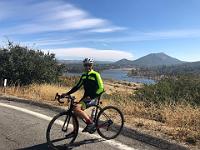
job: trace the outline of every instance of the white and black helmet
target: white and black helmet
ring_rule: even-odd
[[[93,64],[94,62],[95,61],[91,58],[86,58],[83,60],[83,64]]]

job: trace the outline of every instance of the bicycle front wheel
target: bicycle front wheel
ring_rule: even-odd
[[[96,125],[97,131],[101,137],[102,137],[108,140],[111,139],[115,138],[119,135],[122,130],[124,123],[124,118],[122,112],[117,108],[113,106],[106,106],[108,107],[104,107],[99,113],[97,119]]]
[[[77,118],[74,115],[74,114],[67,112],[61,112],[53,118],[49,124],[46,132],[46,136],[47,142],[50,147],[54,149],[64,149],[68,147],[69,145],[73,143],[76,138],[78,134],[79,125],[78,122]]]

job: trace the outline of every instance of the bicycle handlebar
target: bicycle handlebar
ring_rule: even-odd
[[[61,99],[66,98],[69,100],[67,101],[74,100],[75,100],[75,97],[70,95],[65,95],[64,97],[60,97],[62,96],[60,95],[57,93],[56,92],[55,100],[58,100],[59,103],[63,103],[65,102],[61,101]]]

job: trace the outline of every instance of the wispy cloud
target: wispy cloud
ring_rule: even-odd
[[[69,36],[62,37],[58,38],[50,38],[40,39],[32,41],[28,41],[25,43],[36,43],[37,46],[57,45],[74,44],[93,43],[101,43],[101,44],[105,43],[132,42],[146,41],[155,40],[177,39],[188,38],[196,38],[200,37],[200,30],[196,29],[188,30],[190,29],[186,30],[171,30],[165,31],[145,32],[141,32],[129,33],[128,35],[124,36],[106,37],[108,38],[102,37],[96,37],[92,38],[89,36],[87,36],[81,37],[75,34],[69,34]]]
[[[111,22],[105,19],[95,17],[90,14],[86,11],[66,2],[58,0],[56,1],[45,1],[34,3],[32,1],[28,1],[22,0],[24,1],[12,1],[1,3],[0,2],[0,6],[5,5],[7,9],[0,9],[0,18],[4,19],[9,16],[12,19],[18,22],[14,27],[12,26],[8,28],[4,28],[4,30],[7,30],[7,34],[22,34],[37,33],[57,31],[80,30],[86,30],[90,29],[99,32],[113,32],[123,27],[116,27],[112,29],[113,26]]]
[[[101,42],[105,42],[105,41],[109,43],[124,42],[138,42],[143,41],[160,40],[175,39],[192,38],[200,38],[200,29],[191,29],[183,30],[180,29],[176,30],[167,30],[159,31],[145,32],[140,32],[134,31],[136,32],[130,32],[125,35],[108,37],[104,38],[92,38],[94,39],[88,38],[89,39],[80,40],[74,41],[76,40],[71,40],[72,43],[82,42],[91,41]],[[101,29],[96,30],[100,32],[101,32]],[[104,32],[106,32],[105,30]],[[69,40],[68,42],[70,42]],[[109,33],[109,30],[108,31]]]
[[[178,29],[176,30],[165,30],[161,31],[143,32],[135,32],[129,33],[125,36],[118,36],[106,38],[102,38],[94,39],[92,40],[97,40],[95,41],[98,42],[106,41],[110,43],[115,42],[135,42],[142,41],[157,40],[174,39],[191,38],[199,38],[200,36],[200,29],[186,29],[180,30],[182,29]],[[87,39],[90,40],[91,40],[91,39]]]
[[[87,32],[94,32],[101,33],[112,32],[125,30],[128,28],[120,27],[109,27],[105,28],[102,28],[92,29]]]
[[[55,53],[57,57],[65,59],[73,59],[77,58],[82,59],[86,57],[91,57],[95,59],[96,60],[115,61],[124,58],[126,58],[132,60],[133,60],[134,57],[132,53],[127,52],[120,50],[115,50],[97,49],[93,48],[79,47],[76,47],[72,48],[65,48],[55,49],[51,51],[51,52]]]

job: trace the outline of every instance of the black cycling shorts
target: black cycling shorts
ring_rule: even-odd
[[[83,99],[78,103],[81,104],[81,107],[83,110],[86,109],[91,106],[96,105],[97,101],[97,99],[90,99],[87,98]]]

